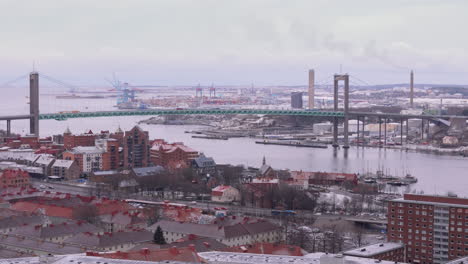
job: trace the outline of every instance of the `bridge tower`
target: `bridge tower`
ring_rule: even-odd
[[[349,133],[349,75],[347,74],[343,75],[339,75],[335,74],[334,77],[334,111],[338,111],[338,91],[340,81],[344,81],[344,144],[343,148],[349,148],[348,131]],[[338,118],[334,116],[333,125],[333,147],[338,147]]]
[[[29,94],[30,102],[30,134],[32,134],[38,137],[39,137],[39,73],[35,71],[34,71],[29,74],[30,83],[30,96]]]

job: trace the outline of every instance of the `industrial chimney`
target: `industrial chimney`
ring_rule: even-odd
[[[313,69],[311,70],[309,70],[309,79],[308,96],[309,96],[308,101],[308,107],[309,109],[313,109],[314,107],[314,98],[315,94],[314,85],[315,74]]]
[[[414,91],[414,76],[413,69],[410,74],[410,107],[413,108]]]

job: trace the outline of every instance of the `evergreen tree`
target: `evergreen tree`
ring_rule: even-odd
[[[153,241],[155,244],[162,245],[167,244],[165,240],[163,232],[160,226],[158,226],[154,234]]]

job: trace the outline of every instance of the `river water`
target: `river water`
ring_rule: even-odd
[[[334,153],[333,148],[324,149],[302,148],[255,144],[254,139],[246,138],[234,138],[227,140],[211,140],[191,138],[191,134],[183,133],[198,127],[190,126],[147,125],[142,123],[142,129],[149,131],[150,139],[162,138],[170,142],[180,141],[191,147],[212,157],[219,163],[242,164],[250,166],[260,166],[264,155],[269,164],[275,168],[282,169],[339,172],[362,173],[368,171],[374,172],[378,169],[382,168],[392,174],[402,175],[408,171],[419,179],[418,183],[411,186],[411,188],[426,193],[446,194],[449,190],[461,196],[468,196],[468,158],[453,156],[443,156],[387,149],[350,147],[346,156],[343,149]],[[110,117],[104,118],[70,119],[65,121],[45,120],[40,123],[41,136],[46,136],[63,132],[68,127],[75,133],[80,133],[90,129],[96,132],[103,130],[115,131],[120,125],[123,130],[129,129],[139,121],[147,117]],[[87,111],[98,110],[111,110],[115,102],[115,98],[101,99],[57,99],[50,95],[41,95],[41,113],[71,110]],[[0,115],[13,114],[24,114],[28,112],[28,108],[26,95],[27,89],[21,91],[11,90],[2,93],[8,95],[8,100],[2,100],[0,107]],[[12,121],[12,128],[15,132],[24,134],[28,132],[28,121]],[[0,122],[0,129],[6,128],[6,122]]]

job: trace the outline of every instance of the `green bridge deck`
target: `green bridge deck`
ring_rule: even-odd
[[[325,111],[293,110],[272,110],[250,109],[183,109],[179,110],[173,109],[174,110],[169,109],[167,110],[139,110],[107,111],[87,112],[51,113],[39,115],[39,119],[44,120],[50,119],[63,120],[70,118],[80,118],[103,117],[126,116],[138,116],[167,115],[226,115],[249,114],[274,115],[304,116],[331,117],[344,117],[344,112]]]

